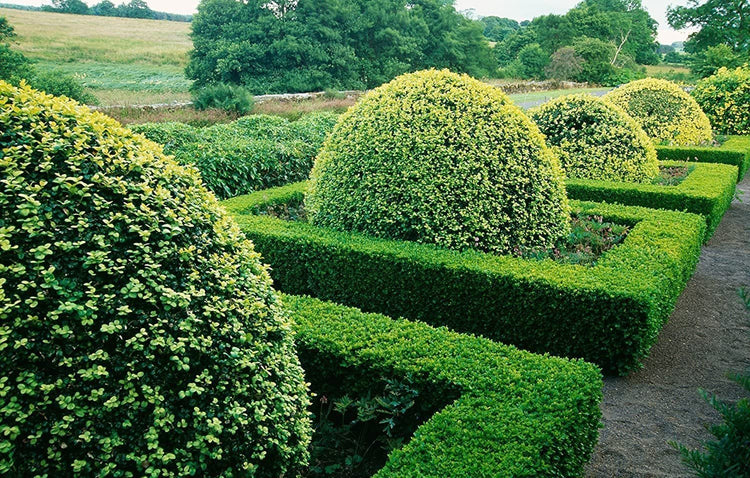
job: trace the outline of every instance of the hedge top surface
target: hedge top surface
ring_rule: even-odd
[[[341,117],[317,158],[312,173],[306,208],[314,224],[345,231],[357,231],[375,236],[431,243],[454,249],[474,248],[487,251],[506,252],[515,247],[546,247],[568,232],[568,206],[564,188],[564,175],[555,156],[547,147],[539,130],[502,91],[472,78],[447,71],[428,70],[401,76],[369,93]]]
[[[356,369],[366,376],[412,377],[420,388],[442,392],[435,395],[459,395],[455,401],[437,413],[418,429],[407,445],[393,453],[377,477],[481,477],[488,476],[527,477],[579,476],[597,441],[597,428],[601,414],[598,404],[601,400],[602,378],[597,367],[584,361],[537,355],[491,341],[416,322],[363,313],[359,310],[311,298],[285,295],[283,299],[293,317],[300,347],[313,363],[309,364],[324,376],[338,368]]]
[[[120,126],[117,122],[68,100],[0,82],[0,368],[4,371],[0,383],[0,473],[53,476],[188,476],[210,470],[215,475],[271,477],[297,473],[305,464],[310,433],[307,392],[291,334],[291,325],[258,254],[202,184],[196,170],[183,168],[164,156],[160,147]]]
[[[716,131],[721,134],[745,135],[750,134],[750,67],[746,65],[732,70],[722,67],[714,75],[700,80],[691,94],[706,113]]]
[[[709,142],[713,139],[711,125],[708,118],[695,100],[676,84],[666,80],[651,78],[646,78],[628,83],[608,93],[604,98],[621,107],[640,124],[646,133],[656,144],[677,145],[697,145]]]
[[[548,144],[556,151],[563,167],[568,176],[573,178],[633,182],[644,182],[652,179],[660,173],[654,145],[637,122],[618,106],[588,94],[578,94],[559,97],[529,111],[529,115],[545,136]]]

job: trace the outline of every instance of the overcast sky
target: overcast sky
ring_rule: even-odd
[[[551,13],[561,14],[567,11],[581,0],[557,0],[553,1],[537,0],[456,0],[456,8],[460,10],[469,9],[474,9],[477,14],[483,16],[493,15],[515,19],[520,21]],[[666,22],[666,9],[671,4],[687,4],[687,0],[642,0],[644,7],[659,24],[659,34],[658,39],[661,43],[668,44],[686,39],[689,31],[673,31]],[[154,10],[185,14],[194,13],[199,0],[147,0],[148,6]],[[38,6],[44,4],[50,4],[50,1],[38,0],[2,0],[7,3]],[[87,4],[92,5],[99,2],[98,0],[88,0]],[[123,0],[113,0],[113,3],[119,4]]]

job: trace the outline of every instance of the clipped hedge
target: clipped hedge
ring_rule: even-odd
[[[131,129],[164,146],[165,153],[173,155],[180,164],[195,166],[200,172],[206,186],[220,198],[228,198],[258,190],[302,180],[308,177],[315,157],[328,133],[332,130],[338,116],[331,113],[314,113],[293,122],[275,116],[257,115],[241,118],[229,124],[219,124],[205,128],[197,128],[178,123],[160,123],[132,125]]]
[[[610,181],[645,182],[658,176],[659,168],[653,143],[638,124],[621,108],[599,98],[586,94],[560,96],[530,110],[528,114],[545,136],[548,144],[557,154],[568,178],[591,179]]]
[[[307,409],[309,398],[291,334],[291,325],[259,255],[202,184],[195,170],[181,167],[162,154],[161,147],[129,131],[113,120],[68,100],[0,82],[0,371],[0,474],[12,476],[185,476],[195,475],[275,477],[298,474],[305,466],[311,430]]]
[[[634,226],[623,243],[606,253],[591,267],[488,254],[474,251],[457,252],[427,245],[368,237],[360,234],[333,231],[302,222],[287,222],[267,216],[252,215],[269,201],[281,203],[304,195],[305,182],[227,200],[224,204],[269,263],[276,286],[288,293],[305,294],[395,316],[401,316],[476,334],[531,350],[569,357],[580,357],[599,365],[606,371],[624,374],[636,368],[654,342],[697,262],[706,226],[705,218],[693,214],[593,203],[573,202],[573,212],[603,216],[607,220]]]
[[[725,142],[719,146],[705,147],[663,146],[656,146],[657,156],[661,160],[693,161],[711,163],[719,163],[733,165],[738,168],[737,182],[741,181],[750,167],[750,136],[729,136]]]
[[[708,117],[714,129],[720,134],[745,135],[750,134],[750,66],[746,65],[732,70],[722,67],[713,75],[699,81],[695,88],[691,93]]]
[[[565,183],[568,194],[571,199],[603,202],[668,210],[683,211],[702,215],[706,219],[707,229],[704,239],[705,243],[709,240],[732,202],[736,188],[737,168],[723,164],[692,163],[688,164],[694,170],[679,184],[674,186],[574,179],[570,179]],[[664,167],[688,166],[685,162],[664,161],[660,165]]]
[[[422,323],[399,320],[305,297],[284,296],[283,300],[295,323],[300,358],[312,383],[335,380],[333,386],[338,389],[341,383],[336,378],[342,376],[370,382],[378,377],[412,377],[421,397],[430,397],[436,407],[447,405],[420,427],[405,446],[391,454],[385,466],[374,476],[384,478],[417,477],[432,478],[455,477],[579,477],[597,442],[602,382],[600,372],[592,364],[533,354],[487,340],[431,327]]]
[[[621,107],[640,124],[646,133],[656,144],[679,145],[697,145],[710,142],[713,138],[711,126],[708,118],[693,98],[676,84],[667,80],[647,78],[628,83],[615,89],[604,96],[605,99]]]
[[[316,159],[310,178],[310,188],[304,205],[313,224],[343,231],[355,231],[379,237],[434,244],[459,250],[471,248],[485,251],[508,252],[515,248],[546,248],[569,232],[567,199],[564,188],[564,174],[555,155],[548,149],[538,129],[501,90],[469,77],[447,71],[426,70],[401,76],[367,94],[342,116]]]

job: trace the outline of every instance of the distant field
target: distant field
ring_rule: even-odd
[[[143,92],[150,102],[155,96],[162,95],[169,99],[156,102],[166,102],[184,99],[191,82],[183,75],[192,43],[189,37],[190,23],[180,22],[74,15],[6,9],[0,9],[0,16],[5,16],[15,29],[18,36],[15,47],[37,63],[40,70],[57,70],[76,76],[97,95],[103,104],[129,104],[146,102],[135,98],[133,92]]]

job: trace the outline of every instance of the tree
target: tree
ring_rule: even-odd
[[[483,26],[483,33],[485,37],[494,42],[500,42],[510,34],[520,29],[520,24],[516,21],[511,19],[494,16],[480,18],[480,21]]]
[[[727,45],[720,44],[708,48],[695,54],[690,63],[690,67],[691,71],[700,77],[705,78],[710,76],[717,72],[720,68],[725,67],[731,69],[741,66],[748,59],[743,59],[740,55],[736,53]]]
[[[154,13],[148,6],[144,0],[131,0],[128,4],[123,3],[117,7],[117,12],[118,16],[130,18],[154,18]]]
[[[109,0],[104,0],[90,8],[89,13],[93,15],[104,16],[117,16],[117,10],[113,2]]]
[[[80,14],[88,14],[88,5],[81,0],[52,0],[53,7],[52,10],[63,13]]]
[[[584,62],[583,58],[578,55],[573,47],[562,47],[551,56],[550,61],[545,70],[547,77],[563,81],[570,81],[577,77],[582,71]]]
[[[16,85],[22,79],[29,78],[33,72],[32,66],[29,60],[21,53],[12,49],[10,43],[16,36],[13,26],[9,23],[5,17],[0,17],[0,80],[4,80]]]
[[[603,84],[608,83],[615,73],[615,68],[611,63],[616,47],[613,43],[606,42],[597,38],[581,37],[574,41],[573,46],[575,53],[584,60],[580,74],[576,77],[576,81],[589,82]]]
[[[537,42],[523,47],[519,53],[519,59],[522,69],[523,78],[544,79],[545,75],[545,68],[550,61],[550,57],[541,47]]]
[[[698,0],[688,0],[688,6],[669,7],[667,14],[668,23],[675,29],[682,29],[688,27],[699,27],[699,31],[691,34],[685,45],[686,51],[693,53],[704,50],[711,46],[722,44],[727,44],[736,52],[750,52],[750,0],[708,0],[702,3]]]

